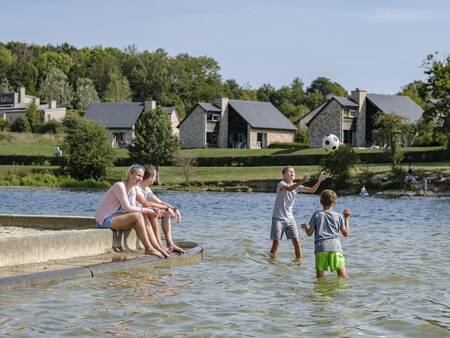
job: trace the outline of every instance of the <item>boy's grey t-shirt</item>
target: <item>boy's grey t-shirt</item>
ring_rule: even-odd
[[[282,219],[294,219],[293,212],[293,207],[296,193],[303,187],[302,185],[290,192],[284,189],[283,187],[289,185],[283,180],[278,183],[276,194],[276,198],[273,210],[273,214],[272,217]]]
[[[327,251],[337,251],[342,252],[341,244],[339,238],[339,233],[344,225],[344,221],[342,215],[334,211],[325,210],[321,210],[315,212],[311,217],[309,222],[310,226],[315,227],[315,253]]]

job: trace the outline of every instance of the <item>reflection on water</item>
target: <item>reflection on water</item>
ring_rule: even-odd
[[[316,281],[314,268],[313,239],[302,236],[304,258],[302,262],[295,262],[291,243],[283,240],[280,255],[275,259],[269,257],[270,242],[268,238],[274,194],[207,193],[171,192],[162,196],[184,210],[184,222],[175,226],[175,237],[196,241],[206,246],[204,261],[174,266],[136,267],[123,271],[99,275],[92,279],[80,278],[64,282],[47,284],[38,288],[13,289],[0,294],[0,335],[45,336],[210,336],[253,336],[262,337],[285,336],[396,336],[437,337],[450,336],[450,255],[449,238],[450,200],[446,198],[411,198],[389,199],[347,197],[339,198],[337,211],[349,206],[353,211],[350,237],[342,239],[350,279],[346,280],[337,279],[334,273],[328,273],[325,279]],[[0,193],[0,213],[39,213],[92,215],[102,193],[77,192],[39,189],[2,189]],[[297,222],[305,222],[318,206],[318,196],[300,195],[296,203]]]

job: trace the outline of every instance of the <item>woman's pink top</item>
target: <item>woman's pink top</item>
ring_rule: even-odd
[[[105,193],[101,202],[96,212],[95,219],[99,224],[103,224],[105,218],[106,218],[117,212],[119,208],[122,208],[124,212],[140,212],[145,211],[141,208],[136,206],[136,192],[135,187],[132,188],[129,196],[127,196],[126,189],[124,182],[118,182],[113,184],[109,190]]]

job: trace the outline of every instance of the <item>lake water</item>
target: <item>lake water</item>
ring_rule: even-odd
[[[392,199],[348,197],[338,198],[337,211],[349,206],[353,211],[350,237],[341,239],[350,279],[340,280],[330,272],[323,281],[315,281],[313,239],[302,235],[304,254],[302,265],[294,262],[291,242],[282,241],[280,256],[274,260],[267,256],[270,247],[269,234],[274,194],[166,192],[159,195],[183,209],[184,221],[174,227],[175,238],[192,240],[206,246],[204,258],[200,264],[130,270],[99,275],[92,279],[82,278],[31,288],[5,290],[0,293],[0,335],[39,336],[136,336],[159,337],[189,336],[196,337],[215,336],[241,337],[354,336],[437,337],[450,336],[450,198],[406,198]],[[93,215],[102,193],[38,189],[0,189],[0,213]],[[295,211],[298,222],[306,222],[313,211],[319,207],[318,195],[297,195]]]

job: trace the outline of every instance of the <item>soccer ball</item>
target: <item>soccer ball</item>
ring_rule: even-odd
[[[338,149],[340,142],[337,136],[333,134],[329,134],[325,136],[324,136],[322,140],[322,147],[327,151],[332,152]]]

